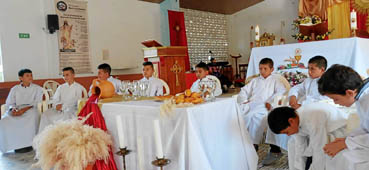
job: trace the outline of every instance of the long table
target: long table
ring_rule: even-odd
[[[321,55],[325,57],[328,61],[328,67],[334,64],[341,64],[349,66],[356,70],[362,77],[367,77],[367,69],[369,69],[369,39],[357,38],[346,38],[342,39],[339,39],[299,43],[280,45],[264,47],[252,48],[251,56],[247,72],[247,77],[249,77],[259,73],[258,66],[261,59],[266,57],[271,58],[274,62],[275,71],[278,71],[278,67],[282,66],[286,66],[292,62],[287,60],[295,59],[296,54],[295,53],[296,49],[301,50],[301,59],[299,62],[300,64],[304,64],[305,68],[292,68],[280,70],[281,71],[296,71],[307,72],[308,60],[316,55]]]
[[[220,98],[214,102],[210,102],[190,107],[182,108],[176,108],[171,116],[160,116],[160,105],[163,103],[150,100],[110,103],[104,103],[101,109],[105,119],[109,133],[114,137],[114,153],[119,149],[118,134],[116,124],[116,116],[120,114],[123,124],[123,128],[126,144],[133,152],[126,157],[127,165],[127,169],[148,170],[158,169],[150,164],[155,157],[155,145],[153,124],[153,120],[159,119],[160,122],[164,153],[165,157],[170,159],[171,163],[163,169],[178,170],[223,170],[227,169],[234,170],[256,170],[257,166],[258,157],[250,139],[242,118],[234,98]],[[116,155],[115,159],[119,169],[122,169],[122,158]]]

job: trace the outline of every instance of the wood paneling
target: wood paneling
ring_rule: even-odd
[[[198,10],[203,11],[218,13],[225,14],[233,14],[239,11],[256,4],[263,1],[264,0],[180,0],[180,7],[183,8]]]
[[[143,1],[155,3],[160,3],[164,1],[165,0],[141,0],[139,1]]]
[[[15,81],[13,82],[6,82],[0,83],[0,104],[4,104],[10,90],[14,85],[19,84],[19,81]],[[94,76],[89,76],[91,77],[77,77],[76,80],[79,83],[87,89],[88,92],[90,86],[93,79],[98,78]],[[142,78],[143,77],[142,74],[128,74],[124,75],[114,75],[112,76],[121,80],[138,80]],[[33,83],[40,85],[42,88],[43,83],[48,80],[54,80],[62,84],[65,81],[61,78],[59,79],[46,79],[34,80]]]

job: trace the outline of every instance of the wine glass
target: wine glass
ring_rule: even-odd
[[[133,100],[137,100],[138,99],[139,87],[139,82],[137,80],[133,80],[135,81],[132,81],[132,84],[130,90],[132,92]]]

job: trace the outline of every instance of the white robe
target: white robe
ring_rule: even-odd
[[[149,87],[147,93],[148,96],[162,96],[163,94],[163,84],[160,79],[153,77],[151,77],[148,79],[145,77],[140,80],[141,81],[148,81],[149,83]]]
[[[201,79],[198,79],[192,84],[191,89],[192,92],[200,92],[199,83],[201,81],[213,80],[217,81],[216,88],[214,92],[215,97],[216,96],[220,96],[222,93],[221,84],[218,78],[212,75],[207,75],[206,77],[200,80]]]
[[[11,89],[6,101],[7,111],[0,121],[0,151],[4,153],[11,150],[32,146],[32,142],[35,135],[36,135],[39,123],[39,113],[37,109],[37,104],[42,101],[43,89],[39,86],[31,83],[29,87],[22,87],[21,85],[17,85],[12,88]],[[10,112],[10,108],[22,108],[26,105],[32,105],[33,107],[20,116],[12,116]]]
[[[348,148],[340,152],[328,162],[329,169],[334,169],[338,167],[343,169],[358,170],[367,170],[369,166],[369,87],[361,91],[362,93],[355,103],[360,120],[360,128],[355,130],[349,134],[345,141],[346,144]]]
[[[286,89],[279,76],[277,75],[271,75],[266,78],[260,76],[255,78],[249,83],[242,88],[237,98],[241,111],[244,115],[246,126],[249,132],[254,144],[258,144],[261,142],[264,131],[267,127],[267,123],[266,118],[268,112],[265,106],[266,101],[271,104],[276,96],[281,96],[285,93]],[[243,103],[248,102],[247,105]]]
[[[122,85],[122,82],[118,79],[115,78],[111,76],[106,80],[112,83],[115,89],[115,93],[120,94],[121,94],[120,90]],[[88,95],[91,96],[92,94],[92,89],[93,85],[91,85],[89,90]]]
[[[69,119],[74,118],[77,116],[77,106],[78,100],[82,98],[83,88],[79,83],[75,82],[74,83],[70,85],[67,83],[65,83],[58,87],[51,101],[53,108],[46,111],[41,115],[41,119],[40,123],[39,132],[40,132],[47,126],[54,123],[55,122],[60,120],[60,121]],[[56,106],[59,104],[62,104],[62,110],[60,111],[56,110]]]
[[[312,163],[309,170],[325,170],[326,159],[329,157],[324,153],[323,147],[328,143],[336,138],[344,137],[347,122],[348,114],[343,112],[339,109],[329,104],[325,103],[311,103],[305,105],[301,107],[296,111],[299,117],[299,132],[291,137],[288,143],[288,154],[289,170],[304,170],[306,163],[306,158],[312,156]]]
[[[305,79],[303,83],[297,85],[291,88],[289,92],[288,97],[294,96],[297,98],[298,102],[298,103],[303,105],[306,104],[323,100],[328,100],[330,99],[326,96],[321,95],[318,90],[318,83],[317,83],[320,78],[317,78],[313,79],[309,77],[310,78]]]

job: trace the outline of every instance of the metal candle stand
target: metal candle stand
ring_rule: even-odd
[[[160,170],[163,170],[163,166],[167,166],[166,165],[170,164],[171,161],[169,159],[165,159],[165,157],[161,158],[156,158],[156,160],[152,161],[152,164],[158,167],[160,167]]]
[[[124,170],[126,170],[126,165],[125,156],[129,154],[131,151],[132,150],[128,150],[126,146],[125,148],[119,148],[121,149],[117,152],[115,153],[118,155],[122,156],[123,158],[123,166]]]

